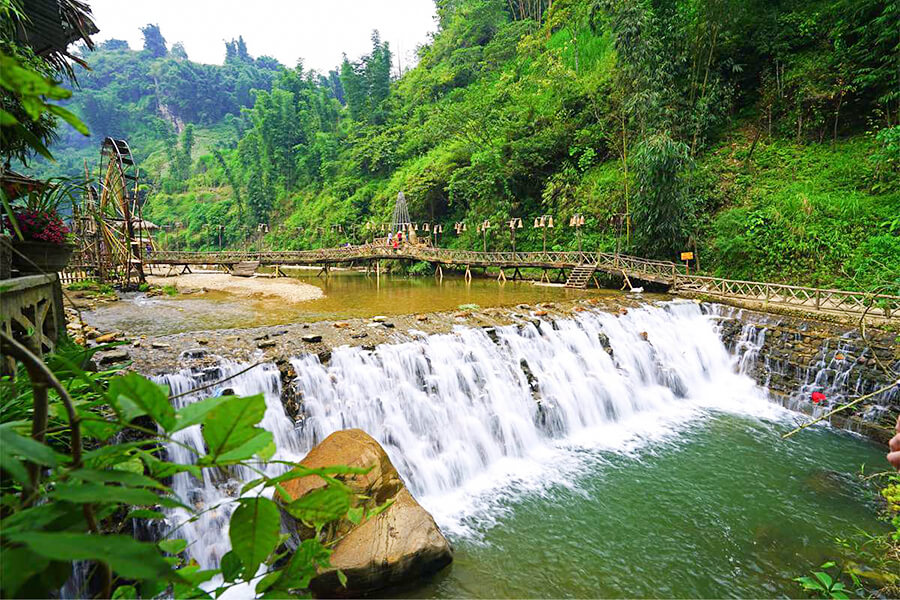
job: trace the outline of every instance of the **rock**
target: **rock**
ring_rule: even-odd
[[[646,331],[642,331],[639,335],[640,335],[641,339],[645,341],[648,341],[648,334]]]
[[[375,316],[370,319],[374,322],[379,323],[387,321],[387,317],[385,316]]]
[[[530,310],[530,305],[526,304],[518,304],[516,307],[517,309],[522,310]]]
[[[305,335],[301,337],[302,341],[306,343],[317,343],[322,341],[322,335]]]
[[[619,310],[619,314],[622,315],[627,315],[628,313],[628,309],[626,308],[620,308]]]
[[[587,310],[583,307],[579,306],[577,306],[573,308],[573,312],[583,312]]]
[[[386,328],[392,329],[395,327],[394,323],[386,322],[382,322],[381,325]]]
[[[423,322],[428,320],[428,316],[423,314],[420,314],[415,316],[416,321]]]
[[[545,302],[539,305],[543,308],[554,308],[558,305],[557,304],[552,302]]]
[[[257,344],[257,348],[261,349],[275,347],[277,343],[273,340],[263,340],[265,341],[261,341]]]
[[[368,334],[365,332],[361,332],[359,333],[355,333],[350,335],[351,339],[362,339],[368,337]]]
[[[210,342],[209,341],[208,339],[201,338],[197,338],[196,343],[200,345],[206,345]]]
[[[100,335],[99,331],[95,329],[92,328],[87,330],[86,337],[89,339],[95,339],[99,337]]]
[[[152,349],[171,349],[171,345],[166,343],[160,342],[154,342],[156,341],[150,343]]]
[[[534,316],[541,317],[546,316],[548,315],[548,311],[544,310],[538,310],[533,312]]]
[[[95,338],[95,342],[99,344],[103,344],[112,342],[116,340],[120,334],[119,332],[114,332],[102,335]]]
[[[330,559],[331,567],[320,571],[311,583],[311,588],[318,597],[338,595],[356,597],[390,586],[410,582],[444,567],[452,561],[452,549],[433,519],[413,498],[383,449],[377,441],[361,430],[351,429],[333,433],[310,451],[300,464],[309,468],[339,465],[372,468],[368,473],[340,476],[356,495],[354,505],[369,509],[391,500],[392,504],[380,514],[355,525],[347,520],[341,521],[330,534],[336,542]],[[324,486],[325,482],[315,475],[286,481],[283,485],[289,495],[295,499]],[[347,578],[347,588],[342,587],[336,575],[339,568]],[[302,538],[311,534],[301,524],[297,529]]]
[[[123,350],[115,350],[105,353],[99,357],[98,362],[100,366],[105,366],[128,360],[130,356],[128,352]]]
[[[455,319],[456,318],[467,318],[471,316],[471,313],[467,312],[459,312],[454,314]]]
[[[347,322],[337,322],[333,324],[333,327],[341,329],[342,328],[346,328],[350,326],[351,325]]]

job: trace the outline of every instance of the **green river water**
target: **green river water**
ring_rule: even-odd
[[[887,467],[882,448],[852,435],[825,428],[808,429],[789,441],[781,441],[780,434],[788,430],[788,422],[772,422],[735,414],[716,413],[690,425],[666,441],[628,453],[579,450],[581,467],[569,484],[509,497],[490,509],[498,517],[482,523],[472,518],[470,534],[455,538],[455,563],[423,586],[407,592],[407,597],[428,598],[476,597],[803,597],[793,578],[842,554],[836,539],[849,537],[859,528],[880,532],[886,525],[877,520],[872,496],[856,482],[861,464],[880,471]]]

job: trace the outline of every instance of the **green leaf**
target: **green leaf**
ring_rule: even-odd
[[[336,572],[337,576],[342,587],[346,588],[347,586],[347,578],[345,574],[339,568]]]
[[[60,485],[48,495],[52,498],[77,503],[122,503],[130,505],[145,506],[158,504],[171,507],[184,507],[181,503],[170,497],[161,496],[149,490],[138,488],[130,488],[90,483],[83,483],[75,485]]]
[[[136,588],[132,585],[118,586],[112,595],[112,600],[121,599],[136,600],[138,597]]]
[[[240,499],[240,505],[232,515],[229,528],[229,533],[232,545],[232,550],[240,559],[243,565],[246,578],[252,578],[260,565],[274,549],[278,541],[280,526],[280,518],[279,511],[275,503],[266,498],[259,497],[250,499]]]
[[[153,476],[160,479],[172,476],[181,472],[188,472],[198,480],[202,480],[202,472],[199,466],[190,464],[186,465],[172,463],[158,459],[151,452],[143,451],[138,452],[140,457],[144,462]]]
[[[75,479],[97,483],[120,483],[124,485],[138,487],[148,487],[163,490],[167,490],[166,486],[151,478],[131,471],[113,470],[79,469],[74,471],[70,472],[70,476]],[[137,458],[139,466],[144,467]]]
[[[831,576],[824,572],[813,572],[814,576],[824,585],[826,589],[830,588],[833,583]]]
[[[229,551],[222,557],[220,565],[223,577],[226,582],[233,582],[240,578],[243,570],[243,565],[240,558],[238,556],[234,551]]]
[[[317,539],[312,538],[303,541],[296,550],[288,563],[282,570],[282,576],[276,586],[281,589],[306,589],[312,579],[317,573],[317,567],[328,568],[331,551],[322,545]]]
[[[803,589],[809,590],[822,591],[826,591],[824,587],[818,582],[811,578],[807,576],[804,576],[793,579],[800,583]]]
[[[265,460],[273,455],[275,450],[274,439],[272,433],[266,430],[256,429],[257,434],[238,447],[219,455],[214,464],[220,465],[231,464],[252,458],[254,455],[258,456],[261,460]]]
[[[306,523],[317,525],[321,525],[340,518],[347,513],[350,507],[350,496],[348,492],[330,485],[328,487],[317,489],[310,492],[289,504],[285,508],[291,515]]]
[[[208,413],[222,403],[233,398],[233,396],[213,396],[200,401],[189,404],[178,410],[176,414],[176,424],[172,431],[173,432],[181,430],[193,425],[200,424]]]
[[[39,555],[24,547],[17,548],[3,548],[3,557],[0,561],[0,579],[5,597],[16,597],[16,593],[29,578],[41,572],[48,566],[50,561],[46,558]]]
[[[0,453],[5,455],[16,456],[33,463],[45,466],[54,467],[65,461],[65,457],[57,453],[49,447],[30,438],[18,434],[12,429],[17,423],[6,423],[0,427]]]
[[[0,126],[11,126],[17,124],[18,120],[10,113],[5,110],[0,109]]]
[[[279,571],[273,571],[268,573],[260,579],[255,588],[256,594],[261,594],[265,592],[281,577],[282,573]]]
[[[86,560],[95,560],[108,563],[117,574],[123,577],[136,579],[167,578],[171,577],[171,570],[153,544],[138,542],[129,536],[113,534],[107,535],[99,535],[59,532],[55,533],[33,532],[24,532],[8,535],[10,540],[24,544],[34,552],[46,558],[63,561]]]
[[[73,113],[58,105],[52,104],[47,104],[46,106],[48,111],[61,118],[84,136],[89,136],[90,133],[86,125]]]
[[[356,507],[354,508],[350,508],[347,514],[348,519],[355,525],[358,525],[362,520],[364,513],[364,507]]]
[[[254,427],[263,418],[266,408],[263,396],[259,395],[246,398],[235,397],[223,402],[208,412],[203,422],[203,436],[206,441],[211,460],[215,462],[220,455],[239,448],[251,440],[257,437],[261,429]]]
[[[836,563],[832,561],[829,561],[824,563],[819,567],[822,569],[828,569],[836,566]]]
[[[174,555],[181,554],[187,546],[186,540],[182,539],[161,540],[157,545],[164,552]]]
[[[131,511],[126,515],[126,519],[134,518],[148,520],[162,520],[166,518],[166,515],[158,511],[147,509],[136,509]]]
[[[175,412],[168,399],[168,392],[162,387],[135,373],[131,373],[125,376],[113,378],[110,382],[108,396],[112,404],[120,408],[125,419],[129,421],[146,413],[167,431],[171,431],[175,425]]]

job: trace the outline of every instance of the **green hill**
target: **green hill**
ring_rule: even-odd
[[[93,71],[82,76],[73,106],[95,133],[88,141],[65,138],[54,150],[61,160],[55,171],[77,172],[84,157],[95,162],[99,138],[110,133],[129,138],[147,174],[146,218],[165,224],[183,223],[165,242],[182,248],[213,249],[222,225],[226,245],[239,246],[254,238],[260,223],[269,225],[268,245],[288,249],[366,240],[366,224],[387,222],[397,193],[404,191],[414,220],[444,223],[443,245],[476,248],[483,243],[475,224],[490,220],[490,248],[510,248],[507,220],[521,216],[527,225],[516,234],[518,249],[539,249],[543,232],[529,226],[537,215],[553,214],[557,226],[548,233],[548,248],[576,248],[575,230],[566,226],[571,215],[584,214],[583,246],[674,259],[680,250],[697,247],[703,269],[725,276],[861,289],[900,285],[900,3],[875,0],[677,0],[560,0],[518,4],[495,0],[437,0],[439,31],[419,53],[419,65],[398,77],[392,76],[390,47],[373,34],[372,52],[326,75],[250,57],[241,41],[235,41],[223,66],[198,65],[150,38],[147,50],[133,51],[111,44],[87,57]],[[612,225],[623,212],[631,215],[629,232]],[[456,221],[467,221],[469,230],[457,238],[451,230]]]

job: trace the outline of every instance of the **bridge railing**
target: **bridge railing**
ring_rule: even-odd
[[[857,317],[867,313],[873,316],[883,316],[888,319],[900,317],[900,296],[831,289],[815,288],[782,284],[734,280],[713,277],[679,274],[675,280],[673,291],[691,291],[719,297],[738,297],[766,303],[777,303],[826,312],[835,312]]]

